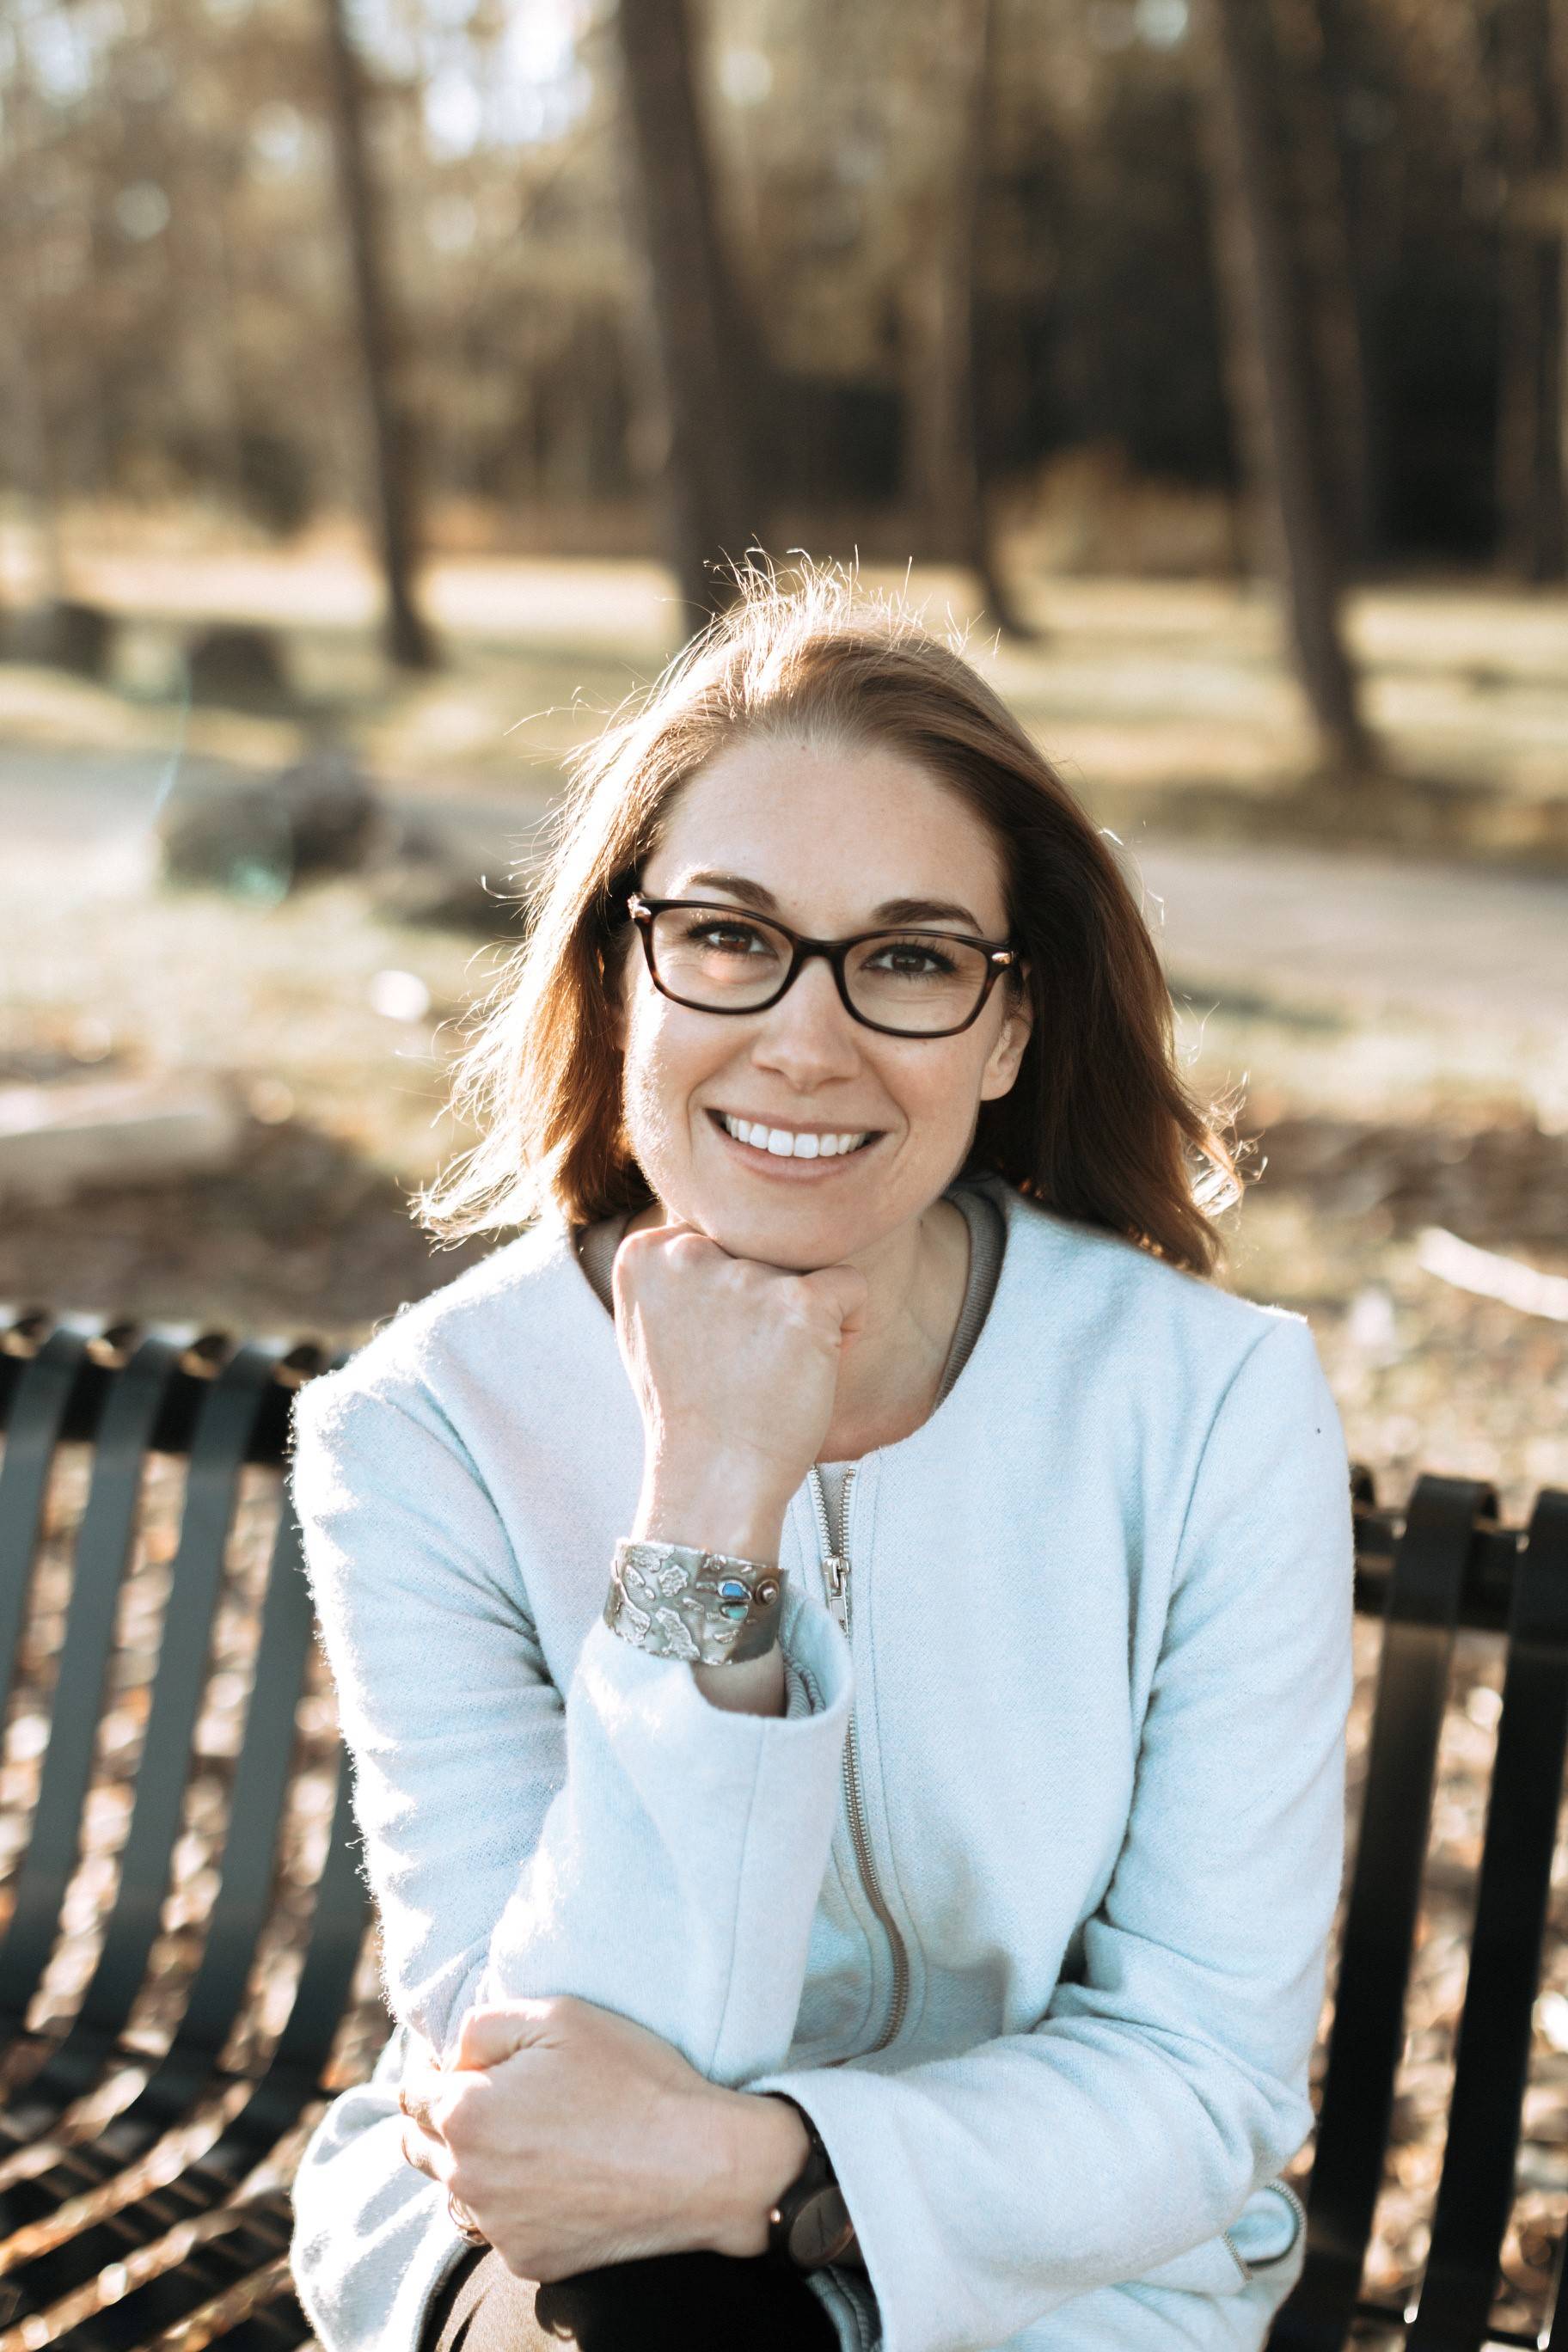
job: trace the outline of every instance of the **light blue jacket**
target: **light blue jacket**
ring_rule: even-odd
[[[986,1179],[1006,1216],[1006,1246],[991,1311],[955,1386],[922,1428],[864,1457],[849,1498],[852,1643],[825,1606],[808,1487],[791,1503],[783,1551],[795,1710],[775,1720],[710,1707],[685,1665],[635,1651],[601,1623],[612,1545],[630,1527],[641,1476],[642,1428],[613,1331],[561,1222],[545,1222],[395,1321],[300,1401],[294,1489],[355,1780],[395,2033],[370,2083],[339,2097],[312,2138],[296,2182],[295,2273],[326,2352],[414,2352],[428,2296],[461,2251],[437,2188],[401,2160],[395,2083],[412,2036],[446,2053],[472,2002],[569,1991],[639,2021],[720,2083],[784,2088],[812,2114],[835,2161],[868,2264],[817,2276],[845,2346],[896,2352],[1255,2352],[1301,2263],[1298,2210],[1271,2184],[1311,2129],[1307,2080],[1342,1866],[1343,1735],[1351,1687],[1352,1528],[1343,1436],[1304,1321],[1239,1299]],[[845,1806],[842,1759],[853,1705],[870,1861],[909,1962],[907,2013],[888,2047],[894,1946],[868,1900]]]

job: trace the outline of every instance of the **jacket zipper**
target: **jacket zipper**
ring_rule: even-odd
[[[872,2052],[883,2050],[896,2039],[907,2014],[910,1972],[906,1944],[889,1909],[877,1875],[863,1801],[857,1727],[852,1712],[844,1749],[843,1772],[847,1808],[858,1873],[868,1899],[889,1940],[892,1958],[893,1985],[889,2020]],[[847,1531],[849,1497],[857,1469],[851,1465],[844,1477],[839,1529],[836,1536],[830,1521],[825,1489],[817,1468],[814,1465],[809,1476],[822,1548],[821,1569],[826,1604],[847,1641],[851,1631],[850,1561],[844,1548]]]
[[[857,1727],[852,1713],[844,1749],[843,1772],[847,1806],[858,1867],[868,1899],[889,1942],[893,1965],[893,1993],[887,2026],[871,2049],[875,2053],[889,2045],[900,2030],[907,2011],[910,1983],[907,1947],[883,1895],[872,1856],[861,1789]],[[856,1473],[855,1465],[847,1467],[843,1483],[839,1528],[835,1536],[820,1472],[813,1465],[810,1484],[821,1544],[821,1570],[826,1604],[847,1641],[851,1631],[850,1560],[844,1548],[847,1531],[849,1498]],[[1300,2231],[1307,2226],[1306,2208],[1297,2192],[1284,2180],[1270,2184],[1295,2210]],[[1235,2260],[1247,2275],[1253,2275],[1253,2266],[1239,2253],[1227,2230],[1223,2234]],[[858,2307],[854,2314],[858,2329]]]

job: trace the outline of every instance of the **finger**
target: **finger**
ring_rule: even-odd
[[[457,2048],[452,2063],[458,2069],[479,2069],[500,2064],[538,2041],[545,2022],[546,2002],[519,2001],[506,2005],[468,2011],[461,2021]]]
[[[425,2132],[413,2120],[405,2120],[401,2128],[401,2148],[405,2162],[437,2183],[443,2183],[450,2168],[450,2155],[444,2143],[437,2135]]]
[[[450,2089],[449,2080],[435,2067],[416,2066],[407,2073],[399,2089],[398,2103],[402,2113],[425,2131],[438,2131],[435,2109],[437,2100],[443,2097]]]

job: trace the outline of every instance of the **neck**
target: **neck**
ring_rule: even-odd
[[[876,1247],[849,1260],[866,1276],[870,1294],[861,1329],[845,1346],[832,1418],[821,1454],[824,1460],[854,1459],[878,1446],[896,1442],[921,1424],[932,1412],[962,1307],[968,1277],[968,1226],[961,1210],[943,1198]]]

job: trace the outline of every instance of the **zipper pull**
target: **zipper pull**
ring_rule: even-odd
[[[829,1609],[840,1629],[848,1636],[848,1598],[847,1588],[850,1564],[847,1556],[828,1551],[824,1555],[821,1563],[825,1595]]]

